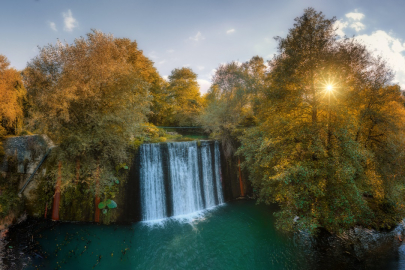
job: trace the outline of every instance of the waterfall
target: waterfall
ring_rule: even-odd
[[[192,213],[224,203],[222,188],[219,142],[203,141],[198,146],[196,141],[192,142],[179,142],[141,145],[139,152],[139,171],[142,220],[153,220],[160,219],[171,216],[177,216]]]
[[[166,217],[165,197],[165,193],[163,181],[163,168],[162,157],[159,144],[145,144],[140,147],[140,158],[141,162],[140,171],[140,182],[141,190],[142,218],[144,220],[154,220]]]
[[[201,155],[202,163],[203,181],[205,200],[205,204],[206,208],[208,208],[216,205],[215,199],[214,188],[214,178],[215,174],[213,170],[212,169],[212,164],[213,160],[211,158],[211,151],[210,146],[203,142],[201,144]]]

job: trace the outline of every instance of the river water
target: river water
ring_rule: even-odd
[[[59,223],[50,229],[36,230],[33,241],[38,241],[40,248],[38,252],[43,258],[36,256],[29,263],[28,269],[70,269],[75,270],[88,269],[244,269],[400,269],[404,259],[400,247],[399,252],[386,251],[382,256],[369,258],[365,263],[344,252],[335,253],[333,245],[326,243],[316,245],[301,234],[290,235],[281,233],[275,229],[274,206],[257,205],[252,201],[233,201],[205,211],[197,217],[182,220],[171,218],[158,223],[137,222],[131,225],[100,225],[85,223]]]

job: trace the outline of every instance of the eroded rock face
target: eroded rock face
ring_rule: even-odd
[[[28,179],[37,167],[50,148],[54,147],[53,142],[45,135],[30,135],[26,136],[11,137],[6,139],[3,144],[5,155],[2,161],[0,159],[0,172],[4,178],[8,179],[8,181],[17,181],[19,190],[21,190]],[[24,194],[27,198],[29,200],[33,199],[31,190],[36,187],[35,181],[30,181],[30,184],[24,188]],[[45,173],[45,171],[41,170],[36,172],[37,175],[40,172]]]
[[[27,136],[22,136],[7,138],[3,143],[5,154],[5,158],[0,164],[0,171],[7,172],[13,170],[18,173],[25,174],[31,174],[34,170],[38,164],[49,148],[53,146],[52,141],[45,135],[29,135]]]
[[[356,227],[340,235],[331,234],[323,230],[315,237],[309,235],[304,232],[297,233],[294,238],[299,245],[308,248],[305,252],[308,260],[319,269],[404,269],[398,268],[398,264],[403,262],[399,257],[404,256],[405,244],[404,238],[405,234],[405,219],[393,229],[388,231],[378,231],[366,228]]]

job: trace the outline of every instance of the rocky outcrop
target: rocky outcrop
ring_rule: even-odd
[[[3,145],[5,153],[5,157],[0,167],[0,171],[6,172],[10,170],[9,165],[11,159],[15,159],[17,166],[17,172],[23,174],[31,174],[34,170],[42,158],[50,147],[54,146],[51,140],[45,135],[29,135],[25,136],[11,137],[4,140]]]
[[[303,232],[296,233],[294,239],[298,246],[305,247],[304,256],[310,265],[316,265],[318,269],[403,269],[396,266],[398,259],[400,249],[404,249],[405,245],[402,241],[405,234],[405,224],[404,220],[393,229],[384,231],[377,231],[373,229],[358,227],[353,228],[341,234],[334,234],[321,230],[315,237]]]
[[[12,173],[14,177],[19,177],[19,188],[21,189],[30,176],[37,167],[48,150],[54,146],[53,142],[45,135],[29,135],[25,136],[11,137],[4,140],[3,144],[5,155],[2,162],[0,160],[0,172],[5,177],[10,178]],[[33,194],[29,192],[35,187],[35,182],[33,181],[24,188],[24,195],[29,198]],[[43,171],[36,171],[38,172],[46,173]]]

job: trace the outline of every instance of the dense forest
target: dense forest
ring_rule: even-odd
[[[161,77],[151,60],[146,57],[134,41],[93,30],[84,37],[77,38],[72,44],[60,42],[40,48],[40,52],[21,72],[11,68],[6,57],[0,54],[0,140],[10,136],[33,134],[47,134],[58,146],[52,153],[48,182],[39,186],[49,194],[40,199],[52,200],[54,186],[62,193],[86,197],[90,205],[96,197],[96,204],[111,205],[117,191],[114,184],[123,179],[133,150],[144,142],[160,142],[171,136],[157,126],[172,126],[179,127],[202,126],[211,138],[220,140],[226,157],[238,156],[242,161],[241,166],[249,172],[249,180],[253,187],[253,197],[259,202],[279,204],[280,210],[276,213],[279,229],[286,231],[305,230],[313,233],[320,227],[332,232],[340,232],[357,225],[380,229],[392,227],[405,216],[404,172],[405,128],[405,107],[399,86],[393,83],[394,74],[382,59],[373,57],[366,47],[353,38],[337,39],[335,18],[327,19],[322,13],[309,8],[295,22],[286,37],[276,37],[279,53],[266,63],[259,55],[244,63],[235,61],[218,67],[212,79],[212,85],[207,94],[200,95],[197,74],[185,67],[174,69],[166,81]],[[6,214],[11,198],[0,200],[2,215]],[[0,182],[3,190],[7,189],[4,179]],[[0,156],[4,154],[0,143]]]

